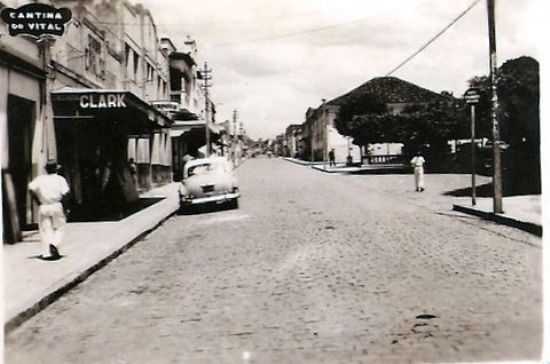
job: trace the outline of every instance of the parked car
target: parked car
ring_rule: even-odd
[[[240,196],[237,179],[234,173],[231,163],[224,158],[218,157],[191,160],[185,164],[183,175],[183,179],[179,187],[180,208],[184,210],[192,206],[207,204],[228,204],[234,208],[238,208],[238,199]]]

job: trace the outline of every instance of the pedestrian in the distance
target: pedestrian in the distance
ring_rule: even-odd
[[[414,169],[415,183],[416,191],[419,192],[423,192],[424,190],[424,168],[425,160],[422,155],[420,151],[418,151],[414,157],[410,160],[411,165]]]
[[[62,242],[66,221],[66,217],[63,204],[65,198],[69,192],[69,187],[65,179],[61,176],[57,174],[58,168],[57,162],[53,160],[49,160],[45,167],[47,174],[38,176],[30,183],[28,187],[31,192],[34,199],[39,203],[38,216],[38,221],[41,244],[41,257],[45,260],[56,260],[61,258],[59,251],[59,247]]]
[[[138,187],[137,170],[137,166],[133,158],[130,158],[128,161],[128,165],[130,173],[132,180],[133,183],[136,188]]]
[[[335,161],[335,151],[333,147],[329,152],[329,167],[331,167],[336,166]]]

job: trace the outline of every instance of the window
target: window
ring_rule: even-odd
[[[88,42],[87,46],[85,50],[85,69],[98,77],[103,78],[105,74],[105,61],[102,55],[102,46],[100,41],[90,34],[88,34]]]
[[[138,79],[139,65],[139,55],[135,52],[133,53],[134,57],[134,68],[133,79],[136,80]]]
[[[147,81],[153,81],[154,77],[154,69],[152,65],[147,62]]]
[[[127,68],[130,60],[131,48],[126,42],[125,44],[125,64]]]

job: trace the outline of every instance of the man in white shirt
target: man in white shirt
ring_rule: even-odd
[[[56,260],[61,258],[58,248],[62,241],[66,219],[62,203],[63,198],[69,193],[69,187],[65,179],[57,174],[58,165],[56,161],[50,160],[45,167],[47,174],[38,176],[30,183],[28,187],[36,201],[40,204],[38,214],[38,220],[41,243],[41,257],[45,260]]]
[[[420,150],[411,160],[410,162],[412,167],[414,168],[415,182],[416,191],[419,192],[423,192],[424,190],[424,168],[425,160],[421,154]]]

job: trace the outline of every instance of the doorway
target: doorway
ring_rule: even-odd
[[[20,230],[26,230],[32,228],[32,208],[30,195],[28,191],[28,186],[32,177],[32,142],[34,129],[35,111],[35,102],[27,99],[12,95],[8,95],[8,105],[7,109],[8,127],[8,170],[11,176],[13,183],[14,196],[15,200],[14,203]]]

